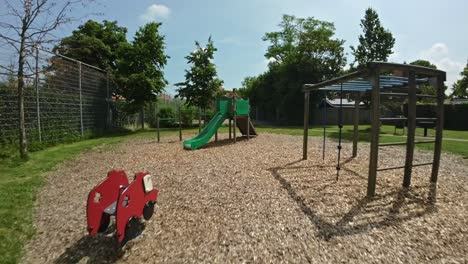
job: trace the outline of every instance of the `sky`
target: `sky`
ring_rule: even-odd
[[[366,8],[371,7],[377,10],[383,26],[391,31],[396,39],[396,45],[389,61],[401,63],[421,59],[428,60],[447,73],[447,85],[451,87],[468,61],[468,0],[458,0],[437,1],[431,0],[379,0],[375,1],[359,0],[231,0],[170,0],[102,0],[84,10],[77,10],[77,13],[94,12],[102,15],[87,17],[96,20],[116,20],[120,26],[128,28],[127,37],[130,41],[139,27],[150,21],[162,22],[162,33],[165,37],[167,47],[166,52],[171,57],[165,69],[165,75],[170,84],[166,89],[169,94],[175,94],[174,84],[184,80],[184,70],[188,68],[184,57],[194,50],[194,41],[199,40],[203,46],[211,35],[217,49],[214,61],[217,67],[219,77],[223,80],[225,89],[239,88],[244,77],[254,76],[266,71],[268,62],[264,56],[268,43],[261,40],[265,32],[277,31],[283,13],[302,17],[314,17],[318,19],[333,22],[336,28],[336,38],[345,40],[345,51],[349,63],[353,61],[349,46],[357,44],[359,35],[362,31],[359,24]],[[77,25],[68,25],[61,29],[59,35],[68,36]]]

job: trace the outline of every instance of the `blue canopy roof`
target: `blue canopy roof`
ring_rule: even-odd
[[[341,90],[349,92],[363,92],[372,90],[372,86],[369,80],[361,77],[362,78],[358,78],[340,83],[338,83],[320,88],[317,90],[324,91],[339,91]],[[404,77],[390,76],[380,76],[380,85],[381,89],[400,88],[406,87],[408,84],[408,78]],[[416,80],[416,84],[425,84],[429,82],[429,78],[421,78]]]
[[[415,78],[416,85],[420,84],[429,83],[429,78],[433,78],[438,81],[446,81],[446,73],[440,70],[424,67],[414,65],[383,62],[370,62],[363,66],[358,67],[357,71],[343,75],[339,77],[314,84],[304,84],[303,89],[304,92],[309,92],[314,90],[331,91],[339,91],[341,90],[351,92],[363,92],[372,90],[372,86],[368,78],[374,76],[380,72],[401,72],[412,73],[417,76],[420,75],[429,77],[427,78]],[[408,88],[408,78],[388,75],[380,75],[379,77],[381,89],[402,88]]]

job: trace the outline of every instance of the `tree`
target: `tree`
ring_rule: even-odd
[[[417,60],[409,63],[411,64],[409,65],[413,65],[425,67],[435,69],[437,69],[436,65],[435,65],[430,62],[426,60]]]
[[[165,80],[163,70],[169,58],[164,52],[165,46],[164,37],[159,33],[160,23],[152,22],[145,25],[138,30],[132,43],[122,44],[118,52],[120,53],[117,63],[117,76],[119,84],[116,93],[126,98],[128,104],[126,109],[130,112],[134,112],[142,107],[148,102],[154,101],[157,95],[163,91],[168,82]]]
[[[243,86],[242,87],[238,89],[238,93],[241,97],[245,98],[249,98],[252,104],[255,104],[255,91],[257,87],[256,81],[259,79],[256,77],[247,76],[249,77],[245,77],[241,84]]]
[[[380,22],[377,12],[373,8],[368,8],[365,12],[364,20],[363,18],[360,25],[363,30],[363,34],[359,36],[359,44],[356,48],[352,46],[350,47],[355,60],[351,66],[353,67],[356,62],[360,65],[364,65],[369,62],[374,61],[387,61],[389,55],[393,53],[392,49],[393,49],[395,43],[395,39],[390,31],[384,29]]]
[[[306,83],[316,83],[335,76],[340,73],[346,62],[344,55],[343,40],[334,38],[335,30],[333,23],[318,20],[312,17],[306,18],[299,18],[289,15],[283,15],[279,31],[269,32],[264,35],[263,40],[270,43],[265,54],[266,58],[270,61],[268,71],[251,82],[245,83],[252,86],[252,97],[261,111],[268,112],[266,119],[274,117],[275,122],[299,123],[302,118],[302,112],[303,98],[302,85]]]
[[[69,0],[65,1],[55,0],[23,0],[17,1],[13,4],[7,0],[2,0],[3,9],[7,11],[6,15],[2,16],[2,21],[0,23],[0,39],[9,44],[18,54],[18,62],[16,72],[17,79],[18,99],[19,141],[20,158],[27,159],[27,143],[25,126],[24,105],[24,94],[25,78],[28,74],[25,68],[29,66],[27,59],[31,54],[34,47],[46,45],[53,40],[52,32],[62,25],[73,21],[70,16],[72,9],[79,5],[83,5],[86,0]]]
[[[196,49],[187,56],[185,57],[191,66],[190,70],[185,70],[185,81],[175,84],[179,87],[177,90],[177,97],[181,97],[186,99],[186,104],[189,106],[196,106],[202,109],[207,109],[215,98],[216,93],[223,83],[223,81],[218,78],[215,64],[212,62],[214,58],[214,52],[218,50],[215,48],[211,37],[209,37],[207,45],[205,47],[201,47],[198,41],[195,41]]]
[[[343,45],[345,40],[333,39],[335,32],[334,23],[318,20],[312,17],[306,18],[297,18],[291,15],[283,15],[282,21],[279,25],[281,31],[269,32],[264,35],[263,40],[271,43],[264,56],[270,61],[270,68],[280,65],[297,65],[300,72],[307,72],[306,75],[312,79],[325,79],[336,75],[346,63]],[[318,78],[309,74],[313,71],[317,72]]]
[[[433,86],[428,84],[419,85],[420,93],[425,94],[433,95],[437,95],[437,91],[436,87]],[[409,63],[411,64],[409,65],[413,65],[425,67],[435,69],[437,69],[437,66],[426,60],[417,60]],[[428,103],[432,103],[435,101],[428,98],[424,98],[423,97],[422,102]],[[430,76],[419,74],[415,77],[420,78],[429,78]],[[444,92],[447,88],[448,87],[444,85]]]
[[[73,31],[71,36],[63,38],[58,45],[53,48],[54,52],[58,52],[60,54],[89,64],[106,70],[115,71],[117,68],[117,61],[119,57],[119,53],[118,53],[122,46],[128,44],[126,37],[127,28],[118,26],[116,21],[112,22],[105,20],[101,23],[89,19],[85,24],[79,26],[78,29]]]
[[[451,96],[453,97],[462,98],[468,98],[468,61],[467,64],[461,73],[460,72],[461,79],[458,80],[453,86],[453,91]]]

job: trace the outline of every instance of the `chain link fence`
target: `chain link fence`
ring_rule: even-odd
[[[39,149],[46,146],[64,142],[68,142],[87,137],[100,132],[111,126],[112,119],[111,104],[111,97],[112,91],[115,86],[107,72],[103,70],[63,56],[35,48],[29,51],[25,66],[24,106],[25,110],[25,124],[29,150]],[[19,130],[19,111],[17,81],[17,67],[14,63],[18,56],[13,52],[2,50],[0,56],[0,149],[17,149]]]

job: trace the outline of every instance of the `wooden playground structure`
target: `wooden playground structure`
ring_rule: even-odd
[[[411,182],[412,167],[432,165],[432,171],[430,179],[431,183],[436,184],[440,165],[443,125],[444,94],[446,75],[444,71],[419,66],[381,62],[370,62],[365,67],[361,67],[356,71],[334,79],[315,84],[305,84],[303,89],[304,93],[304,126],[303,149],[303,159],[307,161],[307,155],[309,120],[309,107],[310,93],[314,91],[332,92],[339,93],[341,100],[344,93],[353,93],[355,100],[354,117],[353,144],[352,157],[357,156],[357,144],[359,136],[359,103],[361,95],[367,92],[371,94],[371,119],[370,152],[368,178],[367,196],[371,197],[375,195],[377,172],[404,168],[403,187],[409,187]],[[379,143],[380,126],[382,121],[407,121],[407,138],[405,142],[385,143]],[[378,167],[379,147],[397,146],[406,145],[405,165],[392,167]],[[381,97],[393,97],[408,98],[408,112],[407,117],[381,117]],[[415,141],[416,121],[435,121],[435,140]],[[433,162],[413,164],[413,157],[415,144],[429,144],[434,143]],[[428,118],[416,117],[416,104],[419,98],[433,98],[436,102],[436,117]],[[339,132],[337,170],[337,180],[340,170],[341,140],[343,125],[339,119]],[[431,85],[436,88],[436,95],[418,93],[420,84]],[[404,77],[387,74],[393,72],[403,73]]]

